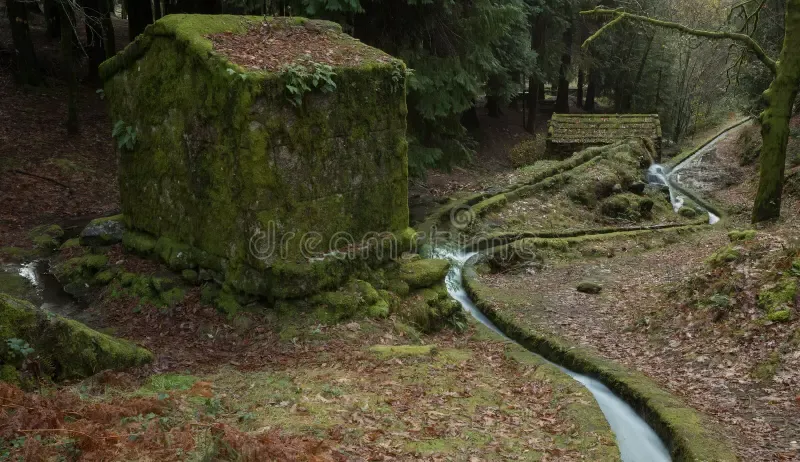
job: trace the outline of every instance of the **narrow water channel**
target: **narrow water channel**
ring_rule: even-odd
[[[602,383],[595,379],[575,372],[554,364],[562,371],[585,386],[593,395],[615,434],[622,460],[626,462],[639,462],[643,461],[654,462],[671,461],[671,457],[664,443],[650,426],[634,411],[632,407],[616,395]],[[450,295],[461,304],[463,308],[479,322],[509,341],[514,341],[508,337],[477,308],[465,290],[463,283],[463,269],[477,254],[437,248],[434,252],[435,257],[448,259],[451,263],[451,268],[446,278],[446,286]],[[542,358],[549,363],[553,363]]]

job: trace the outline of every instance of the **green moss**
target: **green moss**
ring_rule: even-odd
[[[130,230],[126,230],[123,236],[122,244],[126,250],[131,251],[140,255],[147,255],[154,250],[157,240],[148,234]]]
[[[412,289],[430,287],[443,281],[450,267],[449,261],[442,259],[421,259],[402,263],[399,270],[399,277],[404,282]]]
[[[170,307],[174,306],[183,301],[186,294],[185,288],[180,287],[174,287],[170,289],[159,293],[159,298],[162,304]]]
[[[155,243],[154,251],[172,270],[181,271],[195,266],[192,248],[188,245],[179,243],[169,238],[162,237]]]
[[[447,327],[453,327],[457,329],[461,329],[466,326],[466,317],[459,303],[451,298],[442,283],[432,288],[421,289],[400,302],[394,312],[397,317],[404,322],[423,332],[434,332]]]
[[[227,291],[223,291],[219,293],[214,301],[214,306],[222,313],[226,314],[229,318],[233,318],[242,308],[233,294]]]
[[[382,358],[389,358],[415,356],[430,356],[436,354],[437,350],[435,345],[376,345],[369,348],[370,352],[375,354]]]
[[[199,279],[199,275],[197,271],[190,269],[186,269],[181,272],[181,275],[184,280],[188,282],[193,283],[197,282]]]
[[[40,363],[53,365],[51,372],[58,380],[83,378],[105,369],[115,369],[136,366],[151,361],[153,357],[151,353],[127,341],[109,336],[93,330],[82,324],[36,308],[28,303],[0,293],[0,338],[19,338],[28,342],[42,359]],[[4,342],[0,347],[0,358],[5,357],[7,347]]]
[[[16,368],[10,364],[2,364],[0,367],[0,382],[5,382],[17,386],[21,385],[20,379],[20,375]]]
[[[81,246],[80,243],[80,239],[78,238],[72,238],[63,242],[59,248],[59,250],[63,250],[79,248]]]
[[[687,206],[683,206],[678,210],[679,215],[685,218],[691,218],[689,219],[696,217],[698,214],[697,210],[692,207]]]
[[[774,322],[789,322],[792,316],[791,311],[787,310],[780,310],[769,313],[767,316],[767,320]]]
[[[577,285],[576,290],[583,293],[590,294],[598,294],[602,291],[602,287],[599,283],[592,281],[583,281]]]
[[[732,242],[747,241],[753,240],[757,234],[757,230],[733,230],[728,233],[729,240]]]
[[[741,258],[741,251],[732,245],[727,245],[714,252],[711,256],[707,258],[706,263],[713,268],[719,267],[727,263],[734,262]]]
[[[769,314],[786,310],[788,306],[793,308],[797,294],[797,281],[793,278],[785,278],[770,286],[763,287],[758,295],[758,300],[759,306]]]
[[[108,263],[108,259],[105,255],[99,254],[86,254],[81,256],[72,258],[55,264],[53,268],[54,274],[60,282],[66,286],[70,285],[77,287],[95,282],[95,275],[106,267]]]
[[[97,273],[93,278],[93,282],[99,285],[106,285],[113,281],[116,276],[116,272],[111,270],[105,270]]]
[[[55,250],[59,245],[64,233],[63,229],[59,226],[54,224],[49,225],[42,225],[35,228],[29,232],[28,236],[37,248],[43,250]]]
[[[639,196],[631,193],[624,193],[622,194],[616,194],[602,201],[600,207],[601,212],[605,215],[614,218],[623,218],[631,220],[638,220],[641,218],[651,218],[654,202],[651,198]]]
[[[0,259],[12,261],[24,261],[33,258],[36,254],[36,250],[32,249],[28,249],[17,247],[0,247]]]
[[[168,373],[166,374],[159,374],[149,377],[147,383],[137,390],[136,394],[147,395],[156,395],[172,391],[182,391],[189,390],[200,378],[190,375]]]

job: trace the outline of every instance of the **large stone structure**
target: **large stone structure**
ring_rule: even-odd
[[[660,161],[662,141],[662,133],[658,114],[554,114],[549,123],[547,142],[548,157],[555,159],[564,159],[589,147],[609,145],[630,138],[644,138],[650,140],[656,153],[656,161]]]
[[[310,274],[298,268],[328,250],[332,237],[341,246],[352,236],[356,242],[367,233],[398,232],[408,227],[405,68],[403,63],[344,34],[336,24],[299,18],[267,18],[220,15],[170,15],[156,22],[121,53],[104,63],[100,69],[120,152],[119,180],[122,209],[128,228],[142,233],[140,247],[149,248],[148,239],[159,239],[154,250],[174,268],[205,267],[239,291],[266,295],[301,296],[335,283],[330,270],[309,269],[320,277],[297,289],[276,286],[305,284],[294,276]],[[311,34],[340,56],[352,56],[346,63],[332,63],[334,90],[314,88],[309,77],[304,77],[311,88],[294,101],[288,87],[292,76],[274,66],[268,70],[235,64],[254,50],[217,50],[214,39],[220,35],[242,39],[260,29],[270,36],[290,36],[279,32],[291,27],[299,36]],[[258,46],[289,48],[294,44],[277,42]],[[306,59],[304,67],[313,72],[313,62]],[[130,234],[130,244],[136,246],[135,234]],[[296,58],[280,64],[298,64]],[[257,236],[259,251],[252,245]]]

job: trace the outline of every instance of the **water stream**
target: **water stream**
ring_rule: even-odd
[[[651,427],[634,411],[632,407],[616,395],[600,381],[575,372],[541,358],[549,363],[554,365],[583,385],[592,393],[614,432],[623,462],[635,462],[646,461],[651,462],[672,461],[669,452],[662,441]],[[446,278],[446,284],[449,294],[462,305],[466,311],[482,324],[504,338],[513,342],[477,308],[467,293],[463,285],[462,275],[463,269],[477,254],[454,251],[439,248],[434,251],[435,257],[448,259],[451,263],[451,268]]]

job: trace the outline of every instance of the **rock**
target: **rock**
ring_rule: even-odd
[[[648,197],[644,197],[629,193],[624,193],[615,195],[603,200],[600,207],[603,215],[614,218],[624,218],[632,220],[637,220],[643,217],[650,217],[654,204],[653,200]]]
[[[583,281],[577,285],[576,290],[579,292],[587,294],[599,294],[602,290],[602,286],[596,282],[590,281]]]
[[[57,224],[39,226],[30,231],[29,237],[33,242],[36,248],[42,250],[51,251],[59,247],[64,233],[63,229]]]
[[[614,194],[618,194],[623,192],[623,188],[621,184],[617,183],[613,185],[612,189],[612,193]]]
[[[466,324],[466,317],[459,303],[450,297],[442,282],[434,287],[422,289],[414,293],[406,299],[399,303],[394,313],[398,318],[422,332],[435,332],[446,327],[454,327],[458,329]]]
[[[125,226],[122,215],[116,215],[111,217],[99,218],[91,221],[82,231],[80,235],[80,244],[83,246],[96,247],[109,246],[122,242],[125,230]]]
[[[317,314],[321,321],[328,322],[337,322],[361,316],[381,318],[389,315],[389,303],[382,298],[378,292],[370,283],[360,280],[355,280],[334,292],[325,292],[318,294],[311,298],[311,302],[318,306]]]
[[[153,357],[152,353],[126,340],[113,337],[96,331],[80,323],[37,308],[25,301],[14,298],[5,294],[0,294],[0,339],[19,339],[20,344],[27,343],[31,351],[26,351],[27,356],[35,355],[42,369],[41,373],[56,380],[81,379],[107,369],[119,369],[138,366],[151,361]],[[0,360],[19,369],[24,358],[23,353],[3,341],[0,345]]]
[[[729,240],[732,242],[753,240],[757,234],[757,230],[733,230],[728,233]]]
[[[644,194],[647,185],[643,182],[635,182],[629,187],[629,191],[635,194],[640,195]]]
[[[442,259],[422,259],[417,261],[406,262],[401,265],[399,272],[400,279],[408,284],[411,289],[423,288],[430,287],[443,281],[450,267],[449,261]]]

